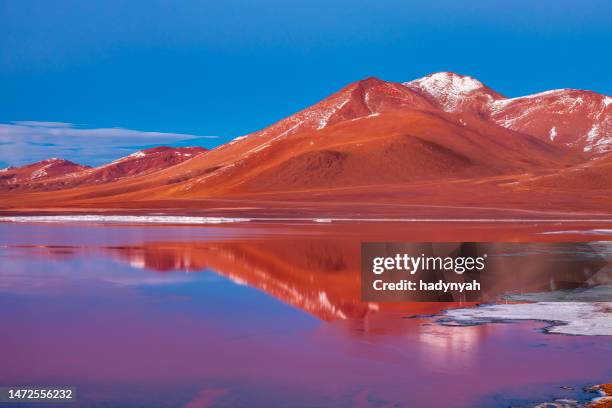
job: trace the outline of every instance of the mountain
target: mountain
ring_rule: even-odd
[[[349,85],[318,103],[256,132],[238,138],[205,153],[163,147],[139,152],[104,166],[31,184],[26,188],[3,195],[4,208],[19,208],[25,198],[33,206],[49,207],[61,204],[66,207],[109,208],[189,209],[193,212],[267,214],[320,214],[334,208],[335,213],[378,213],[402,215],[406,211],[428,214],[444,210],[451,214],[466,213],[475,214],[524,209],[540,216],[552,208],[565,211],[606,211],[609,205],[601,188],[582,189],[579,194],[562,189],[564,177],[574,177],[574,170],[584,166],[601,171],[597,161],[608,149],[610,114],[608,97],[591,92],[566,90],[508,99],[475,79],[452,73],[438,73],[404,84],[368,78]],[[558,176],[557,186],[542,188],[542,180]],[[27,194],[32,190],[59,190],[40,194]]]
[[[10,167],[0,170],[0,189],[9,189],[18,188],[24,185],[29,185],[47,180],[52,178],[76,173],[91,168],[88,166],[80,165],[67,160],[56,158],[49,159],[19,167]]]
[[[545,168],[570,166],[581,160],[574,155],[535,137],[503,128],[479,117],[441,111],[423,96],[401,84],[369,78],[348,86],[317,104],[280,121],[261,131],[234,140],[186,163],[156,174],[158,185],[167,185],[161,193],[166,197],[197,197],[311,189],[335,189],[347,187],[493,176],[526,171],[538,172]]]
[[[447,112],[475,114],[506,128],[534,136],[558,146],[565,147],[592,157],[612,151],[612,97],[589,91],[570,89],[560,89],[514,98],[507,98],[497,93],[473,78],[447,72],[430,75],[404,84],[430,101],[439,108]]]
[[[79,184],[95,184],[113,182],[124,178],[138,176],[143,176],[156,171],[173,166],[195,157],[207,151],[207,150],[201,147],[179,147],[175,148],[166,146],[161,146],[152,148],[141,150],[102,166],[91,169],[84,172],[77,176],[75,182]]]
[[[137,176],[139,177],[177,164],[194,157],[206,151],[206,149],[199,147],[184,147],[176,148],[164,146],[160,146],[139,151],[102,166],[93,168],[85,166],[77,166],[72,172],[49,172],[46,177],[34,177],[27,180],[29,184],[15,184],[7,186],[13,189],[50,190],[70,188],[78,186],[103,184]]]

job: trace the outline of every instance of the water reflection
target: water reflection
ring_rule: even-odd
[[[284,231],[234,231],[226,229],[124,228],[83,227],[67,229],[55,226],[26,227],[2,235],[0,251],[0,325],[6,329],[0,339],[0,384],[75,384],[83,397],[77,406],[244,406],[420,406],[470,407],[487,406],[491,394],[535,399],[562,386],[603,382],[609,373],[610,342],[604,338],[546,335],[539,332],[540,323],[462,327],[439,326],[434,319],[406,317],[431,314],[459,303],[414,302],[380,303],[360,301],[359,254],[361,240],[371,238],[367,231],[356,235],[328,229],[323,233]],[[536,274],[516,275],[537,287],[570,282],[579,286],[598,274],[588,273],[581,278],[552,271],[539,279]]]
[[[371,310],[371,306],[360,301],[359,260],[359,243],[354,241],[284,239],[280,240],[270,239],[241,242],[203,243],[196,242],[184,243],[148,243],[138,247],[123,247],[107,248],[110,254],[128,262],[159,272],[213,270],[238,284],[245,284],[263,291],[272,296],[326,321],[348,318],[361,318]]]
[[[236,284],[258,289],[271,296],[325,321],[341,319],[362,319],[372,313],[394,311],[412,315],[436,313],[450,306],[500,300],[503,294],[552,291],[612,283],[611,253],[609,244],[470,244],[470,252],[490,254],[487,270],[478,276],[484,290],[472,296],[449,293],[441,297],[437,293],[394,293],[394,302],[361,302],[360,253],[360,240],[354,237],[332,238],[318,236],[305,238],[295,237],[290,239],[274,237],[237,240],[165,241],[142,242],[136,245],[88,246],[53,245],[17,245],[6,248],[5,262],[8,267],[0,286],[9,287],[23,266],[14,259],[38,257],[55,262],[98,260],[100,278],[117,283],[167,283],[190,280],[185,274],[211,271],[227,278]],[[136,277],[104,268],[111,258],[144,272]],[[448,282],[456,280],[459,276],[451,272],[432,272],[430,278],[441,278]],[[420,245],[415,252],[412,244],[400,245],[412,253],[428,252]],[[466,273],[460,277],[470,281],[474,276]]]

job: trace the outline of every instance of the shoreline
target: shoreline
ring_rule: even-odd
[[[612,224],[612,218],[607,219],[591,218],[450,218],[427,218],[407,217],[403,218],[391,217],[290,217],[283,216],[273,217],[248,217],[210,216],[157,214],[82,214],[84,213],[41,215],[34,214],[20,215],[2,215],[0,211],[0,222],[89,222],[112,223],[128,223],[132,222],[143,223],[196,224],[242,222],[301,222],[308,221],[318,223],[329,223],[333,222],[348,223],[471,223],[549,223],[553,224],[596,223]],[[607,234],[612,234],[612,229],[599,228],[595,230]]]

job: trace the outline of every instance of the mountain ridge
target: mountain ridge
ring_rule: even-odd
[[[202,153],[208,150],[200,147],[185,147],[175,148],[164,146],[159,146],[138,151],[100,166],[93,167],[77,164],[64,159],[49,159],[19,167],[12,167],[2,170],[6,175],[0,174],[0,181],[4,177],[15,172],[22,174],[21,182],[30,181],[29,185],[21,186],[17,180],[0,184],[0,190],[3,188],[11,190],[27,189],[42,190],[51,190],[76,187],[80,185],[89,183],[96,184],[101,184],[113,182],[123,178],[136,175],[141,176],[181,162]],[[37,176],[37,173],[49,167],[49,162],[58,167],[61,163],[62,169],[57,168],[43,177]]]
[[[445,111],[459,113],[472,113],[486,118],[503,127],[532,135],[559,145],[576,149],[593,156],[612,151],[612,97],[587,90],[564,88],[545,91],[523,96],[508,98],[501,95],[474,78],[449,72],[439,72],[403,84],[425,96]]]

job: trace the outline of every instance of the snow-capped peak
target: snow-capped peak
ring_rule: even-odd
[[[463,97],[476,90],[484,88],[484,85],[479,81],[469,76],[464,76],[450,72],[438,72],[419,79],[404,83],[403,85],[415,90],[420,91],[442,103],[442,106],[445,111],[453,111],[461,101]]]
[[[460,75],[452,72],[437,72],[419,79],[404,83],[404,85],[409,86],[414,85],[426,90],[433,92],[443,90],[451,90],[457,93],[468,93],[477,89],[484,87],[482,83],[473,77]]]

